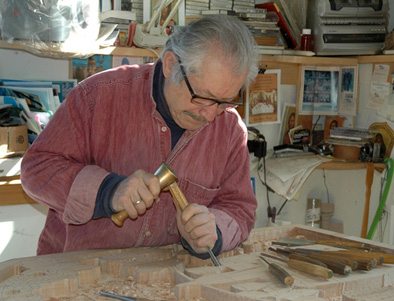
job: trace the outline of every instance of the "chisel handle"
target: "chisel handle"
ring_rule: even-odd
[[[311,275],[318,276],[323,278],[328,279],[332,278],[333,274],[332,270],[324,267],[306,262],[301,261],[292,259],[289,259],[287,262],[288,266],[290,267],[309,274]]]
[[[304,255],[300,255],[300,254],[293,253],[288,255],[289,259],[292,259],[307,262],[317,265],[327,268],[327,265],[317,259],[311,258]]]
[[[288,286],[292,286],[294,282],[294,278],[285,270],[278,265],[274,263],[270,263],[269,265],[269,269],[272,274],[284,284]]]
[[[176,182],[172,182],[168,187],[171,194],[173,198],[173,201],[177,207],[179,207],[182,212],[188,205],[188,203],[183,193],[180,189]],[[218,260],[215,256],[211,249],[207,246],[206,248],[209,255],[215,266],[220,266],[220,262]]]
[[[188,203],[183,193],[180,189],[176,182],[174,182],[168,186],[170,192],[173,197],[173,200],[177,207],[179,207],[182,212],[188,205]]]

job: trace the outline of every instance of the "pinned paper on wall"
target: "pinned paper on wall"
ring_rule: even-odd
[[[357,112],[357,95],[358,71],[356,66],[350,66],[346,67],[342,67],[340,71],[340,96],[338,102],[338,114],[345,115],[356,116]]]
[[[389,83],[389,87],[388,96],[383,105],[381,111],[378,112],[378,114],[391,121],[394,121],[394,72],[391,72],[391,83]]]
[[[366,109],[374,110],[377,111],[381,111],[385,106],[385,102],[387,102],[390,93],[390,89],[391,85],[387,81],[390,67],[387,65],[376,64],[374,70],[371,80],[370,94],[366,105]]]
[[[251,85],[247,87],[246,97],[245,122],[247,126],[259,124],[269,124],[280,123],[280,107],[281,99],[280,94],[281,70],[266,70],[264,74],[259,74],[256,79]]]

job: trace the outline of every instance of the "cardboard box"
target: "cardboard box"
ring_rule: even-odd
[[[16,155],[23,155],[28,148],[28,144],[27,127],[26,125],[18,125],[20,126],[0,127],[0,157],[2,158],[11,156]]]

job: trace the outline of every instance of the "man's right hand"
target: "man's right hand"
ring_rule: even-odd
[[[125,210],[132,219],[136,219],[140,215],[144,214],[147,209],[151,207],[159,195],[160,191],[160,183],[158,177],[150,173],[148,173],[142,170],[138,170],[121,182],[117,188],[112,199],[112,208],[116,211],[120,211]]]

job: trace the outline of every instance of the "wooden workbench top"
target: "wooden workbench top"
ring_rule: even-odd
[[[366,296],[373,296],[375,300],[394,293],[394,265],[384,264],[369,271],[352,271],[350,275],[344,276],[335,274],[331,279],[325,279],[294,270],[281,262],[276,262],[287,270],[295,279],[293,286],[288,287],[279,282],[268,270],[267,265],[260,260],[258,256],[262,251],[266,251],[273,241],[281,237],[302,237],[309,240],[354,240],[363,242],[368,246],[372,246],[380,252],[394,254],[394,248],[390,246],[329,231],[300,225],[254,229],[248,240],[235,250],[221,254],[218,258],[223,266],[215,267],[210,260],[203,260],[192,257],[178,244],[163,247],[84,251],[40,256],[9,260],[0,264],[0,300],[108,300],[98,294],[100,290],[131,297],[145,298],[149,300],[278,300],[349,300],[359,300]]]

